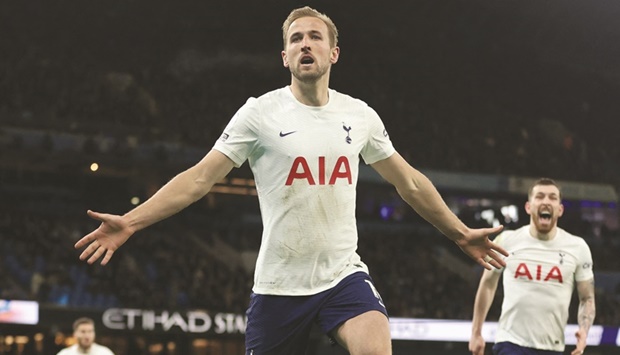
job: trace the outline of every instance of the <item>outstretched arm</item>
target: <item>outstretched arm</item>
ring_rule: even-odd
[[[500,273],[487,270],[484,270],[480,281],[475,300],[473,312],[472,327],[472,334],[469,343],[469,349],[473,355],[483,355],[484,353],[486,343],[482,335],[482,327],[493,301],[497,289],[498,281],[500,277]]]
[[[504,267],[505,263],[500,254],[508,256],[507,252],[501,247],[490,241],[488,237],[501,231],[502,227],[475,229],[468,228],[448,207],[434,186],[427,177],[407,163],[398,152],[388,158],[377,162],[371,165],[383,178],[395,186],[400,196],[421,216],[459,246],[468,256],[487,269]]]
[[[579,300],[578,315],[578,323],[579,327],[576,333],[577,342],[576,349],[570,355],[582,355],[587,345],[586,341],[589,330],[595,318],[595,293],[594,280],[593,278],[589,280],[576,282]]]
[[[103,256],[102,265],[107,264],[114,252],[132,236],[135,232],[173,215],[180,211],[204,196],[210,191],[214,184],[222,179],[231,171],[234,166],[232,161],[219,151],[212,150],[197,164],[174,177],[150,198],[139,206],[122,216],[106,214],[88,211],[90,217],[101,221],[101,225],[95,230],[82,238],[75,245],[75,249],[88,245],[80,256],[81,260],[87,260],[90,265]]]

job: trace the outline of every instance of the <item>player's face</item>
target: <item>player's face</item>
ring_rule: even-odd
[[[313,17],[303,17],[294,21],[289,27],[286,48],[282,52],[283,66],[288,67],[294,77],[302,82],[315,82],[329,72],[331,65],[337,62],[339,54],[339,47],[331,47],[327,26],[321,19]]]
[[[527,212],[530,216],[532,222],[535,226],[538,232],[545,234],[549,233],[556,227],[558,219],[563,215],[563,206],[561,202],[559,189],[553,185],[537,185],[532,189],[532,193],[525,207]]]
[[[76,339],[79,347],[83,349],[89,349],[93,343],[95,338],[95,332],[93,324],[80,324],[74,332],[74,336]]]

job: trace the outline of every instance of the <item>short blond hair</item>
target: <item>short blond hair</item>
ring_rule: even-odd
[[[283,41],[284,48],[288,47],[287,46],[287,42],[288,32],[291,25],[294,21],[300,18],[305,17],[313,17],[317,18],[321,20],[327,25],[330,44],[332,48],[337,46],[338,42],[338,30],[334,22],[326,15],[308,6],[303,7],[292,10],[282,25]]]
[[[528,199],[532,197],[534,188],[537,186],[554,186],[558,189],[559,193],[559,197],[561,200],[561,189],[560,185],[553,180],[553,179],[545,177],[542,177],[533,183],[530,187],[528,193]]]
[[[79,326],[83,324],[89,324],[94,326],[95,324],[93,319],[86,317],[81,317],[83,318],[79,318],[73,322],[73,331],[76,331]]]

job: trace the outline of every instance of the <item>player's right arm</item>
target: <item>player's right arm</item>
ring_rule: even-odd
[[[482,335],[482,327],[494,298],[501,273],[500,272],[484,269],[481,277],[474,304],[472,324],[472,334],[469,343],[469,350],[475,355],[483,355],[485,348],[485,341]]]
[[[176,176],[161,188],[151,197],[142,204],[121,216],[88,211],[88,215],[92,218],[101,221],[101,225],[95,230],[82,238],[75,245],[75,249],[88,245],[80,256],[80,260],[86,260],[90,265],[103,256],[101,263],[103,265],[107,264],[114,252],[136,232],[175,214],[206,195],[216,183],[225,177],[234,167],[233,161],[217,150],[211,150],[200,162]]]

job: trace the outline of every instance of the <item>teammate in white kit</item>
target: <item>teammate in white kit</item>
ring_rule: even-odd
[[[90,216],[102,222],[99,228],[76,243],[76,249],[88,245],[79,258],[92,263],[103,256],[102,265],[108,263],[114,252],[135,232],[174,214],[206,195],[213,185],[247,160],[254,174],[264,229],[258,258],[246,332],[246,354],[304,354],[312,324],[317,323],[323,331],[352,354],[391,354],[390,329],[385,307],[368,274],[368,269],[357,253],[357,231],[355,213],[359,155],[397,189],[403,199],[423,217],[454,242],[468,255],[486,268],[502,267],[504,250],[489,240],[488,236],[499,232],[502,228],[469,229],[451,212],[429,180],[405,161],[394,149],[380,118],[367,104],[329,88],[330,67],[338,61],[340,49],[337,45],[338,31],[330,18],[308,7],[292,10],[282,26],[284,47],[281,53],[283,65],[291,71],[291,84],[247,101],[236,113],[211,151],[198,163],[175,177],[144,203],[122,216],[88,212]]]
[[[570,234],[556,225],[563,212],[560,189],[553,180],[545,178],[536,181],[530,189],[525,209],[530,216],[530,224],[513,231],[504,231],[494,241],[511,253],[506,259],[506,267],[501,270],[484,270],[475,300],[472,329],[469,350],[476,355],[484,354],[485,342],[481,334],[482,326],[493,300],[500,277],[503,272],[504,299],[493,351],[497,355],[522,354],[561,354],[565,347],[564,331],[567,324],[569,307],[575,285],[579,296],[577,344],[571,355],[581,355],[586,347],[587,334],[595,318],[595,295],[592,257],[588,246],[582,238]]]
[[[95,343],[95,329],[94,320],[84,317],[74,321],[73,326],[73,335],[76,340],[76,343],[60,351],[57,355],[114,355],[110,349],[104,346]]]

